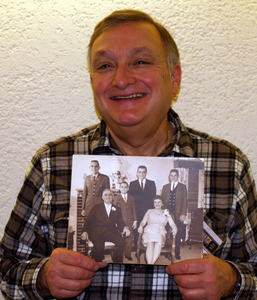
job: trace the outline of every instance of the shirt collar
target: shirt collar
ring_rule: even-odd
[[[181,121],[178,115],[174,110],[170,108],[167,115],[169,122],[175,125],[175,130],[172,141],[158,156],[175,156],[194,157],[194,153],[193,144],[189,132],[187,128]],[[99,154],[103,155],[106,153],[112,153],[115,155],[124,155],[118,148],[115,142],[111,136],[106,125],[105,121],[101,120],[101,121],[96,128],[94,134],[92,138],[91,148],[92,154]]]

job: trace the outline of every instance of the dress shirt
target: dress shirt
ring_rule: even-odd
[[[112,204],[108,204],[104,203],[105,207],[108,217],[110,216],[110,212],[112,207]]]
[[[0,247],[1,255],[0,273],[2,281],[2,290],[5,296],[11,299],[41,299],[36,288],[36,282],[39,270],[48,259],[54,248],[66,246],[68,231],[68,218],[69,214],[72,154],[123,155],[111,137],[104,121],[100,123],[85,129],[77,133],[47,144],[38,151],[32,159],[16,203],[2,239]],[[222,246],[216,250],[215,255],[235,266],[241,274],[242,280],[242,286],[235,299],[256,299],[257,265],[257,206],[255,185],[248,159],[239,149],[228,142],[208,135],[204,133],[185,127],[175,112],[171,109],[168,114],[168,119],[175,124],[175,131],[172,142],[159,156],[163,156],[205,158],[205,197],[204,218],[206,222],[224,242]],[[124,300],[143,299],[181,299],[181,295],[172,277],[165,272],[165,266],[118,264],[109,264],[106,268],[98,270],[95,275],[92,284],[76,299],[120,299]]]
[[[173,191],[176,187],[178,183],[178,181],[174,182],[171,182],[171,191]]]
[[[125,203],[127,202],[127,194],[125,194],[121,193],[122,197],[123,198]]]

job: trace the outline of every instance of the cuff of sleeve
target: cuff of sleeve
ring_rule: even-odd
[[[37,299],[44,300],[40,295],[37,290],[37,280],[39,272],[42,267],[49,259],[49,257],[46,258],[38,260],[40,261],[35,262],[33,258],[33,264],[35,267],[34,269],[30,268],[25,272],[23,278],[23,282],[25,283],[30,281],[31,283],[31,291],[26,291],[29,297],[29,299]],[[32,261],[28,262],[31,263],[32,263]],[[36,265],[34,264],[36,263]]]
[[[240,277],[234,290],[235,291],[233,295],[231,295],[232,299],[236,300],[239,299],[250,299],[253,297],[251,296],[256,296],[255,291],[256,288],[252,273],[250,271],[247,266],[247,264],[238,264],[230,261],[226,261],[230,264],[234,267],[235,267],[238,272]]]

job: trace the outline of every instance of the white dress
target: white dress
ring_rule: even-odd
[[[141,223],[143,226],[147,224],[144,229],[144,232],[142,236],[142,241],[145,247],[148,242],[158,242],[162,244],[162,248],[164,246],[166,239],[166,234],[167,232],[165,228],[166,225],[169,220],[170,216],[168,217],[164,215],[163,210],[151,209],[149,209],[145,214],[143,219]]]

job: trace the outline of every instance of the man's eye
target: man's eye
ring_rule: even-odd
[[[111,66],[108,64],[104,64],[102,65],[101,65],[96,69],[100,70],[109,68]]]
[[[150,64],[148,62],[141,60],[139,61],[138,61],[135,63],[139,65],[146,64]]]

